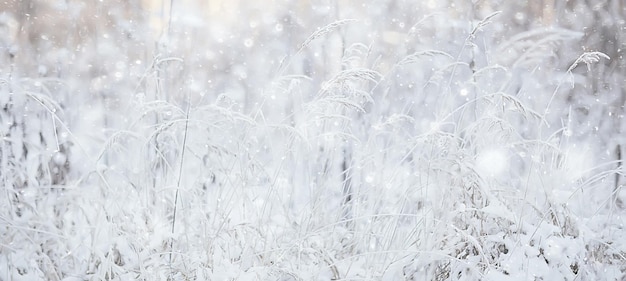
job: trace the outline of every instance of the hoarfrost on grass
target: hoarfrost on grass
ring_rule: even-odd
[[[624,16],[612,4],[596,5],[577,0],[553,1],[558,10],[524,3],[424,1],[308,3],[282,0],[275,2],[173,2],[167,5],[151,1],[79,3],[55,1],[8,2],[0,17],[0,186],[6,187],[0,200],[0,277],[12,280],[132,279],[165,280],[338,280],[342,279],[415,280],[587,280],[624,279],[626,257],[623,175],[623,69],[619,62],[622,31],[617,29]]]

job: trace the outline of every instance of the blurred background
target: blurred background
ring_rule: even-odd
[[[2,132],[41,143],[51,151],[45,157],[52,159],[53,152],[67,149],[67,131],[57,134],[59,123],[33,100],[9,101],[12,93],[19,89],[41,94],[62,109],[62,122],[83,142],[84,150],[96,150],[114,130],[128,127],[127,108],[138,101],[165,100],[181,104],[187,96],[197,105],[215,102],[220,96],[244,114],[262,110],[264,117],[277,122],[286,118],[294,122],[301,117],[296,104],[312,100],[326,82],[346,67],[361,67],[375,70],[386,78],[370,92],[377,102],[377,114],[403,113],[430,123],[477,94],[501,91],[514,95],[540,113],[550,104],[546,117],[551,129],[541,133],[548,135],[566,126],[572,137],[583,139],[591,137],[592,149],[599,161],[619,160],[624,126],[624,60],[625,8],[622,1],[545,0],[508,2],[493,0],[456,2],[452,1],[263,1],[55,1],[5,0],[0,5],[0,79],[0,104],[4,108]],[[445,52],[464,65],[453,69],[445,79],[434,74],[445,66],[437,56],[397,68],[397,63],[410,54],[433,49]],[[566,73],[581,53],[600,51],[612,59],[602,60],[590,71],[581,65]],[[301,48],[307,38],[326,25],[345,19],[355,19],[323,35]],[[484,81],[469,81],[471,74],[480,68],[502,67],[505,72],[491,71]],[[455,96],[449,105],[433,107],[433,96],[443,92]],[[288,75],[302,75],[307,81],[290,86],[278,81]],[[485,28],[478,26],[482,19],[500,10]],[[39,116],[32,125],[26,115]],[[435,87],[437,79],[450,81]],[[68,163],[54,169],[69,170]],[[534,130],[521,124],[521,130]],[[29,157],[22,151],[19,157]]]

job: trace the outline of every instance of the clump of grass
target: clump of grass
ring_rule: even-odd
[[[309,58],[315,62],[329,58],[324,52],[342,53],[339,70],[327,79],[323,73],[286,66],[307,64],[295,55],[280,63],[278,77],[268,74],[267,92],[250,108],[239,106],[252,92],[239,93],[232,85],[216,85],[216,94],[196,93],[190,83],[176,81],[205,70],[192,67],[188,59],[155,57],[147,72],[155,75],[137,75],[127,93],[144,92],[141,102],[120,102],[126,122],[112,123],[103,132],[93,132],[103,139],[99,153],[82,153],[97,165],[71,166],[79,181],[75,185],[63,184],[62,192],[45,193],[31,186],[8,189],[2,203],[10,213],[0,216],[4,242],[0,246],[0,273],[10,277],[61,280],[65,278],[94,279],[160,279],[179,280],[264,279],[309,280],[371,279],[392,280],[416,279],[441,280],[528,279],[530,272],[543,279],[600,279],[608,275],[594,264],[598,261],[620,278],[625,254],[618,218],[623,211],[610,203],[616,191],[606,183],[623,170],[607,168],[615,163],[586,166],[585,143],[571,137],[570,119],[561,124],[540,110],[561,105],[555,90],[542,83],[531,100],[528,85],[542,71],[520,78],[518,73],[552,55],[544,48],[554,48],[572,34],[561,31],[524,33],[501,45],[528,51],[520,62],[491,49],[492,39],[483,36],[492,21],[501,20],[494,12],[470,28],[458,29],[459,44],[451,42],[445,51],[428,46],[417,52],[409,43],[428,45],[415,28],[407,29],[405,45],[393,46],[377,42],[353,43],[354,37],[345,37],[339,51],[325,49],[320,39],[341,27],[348,34],[359,33],[350,20],[339,20],[318,30],[293,49],[300,56],[307,47],[320,56]],[[13,95],[13,103],[0,94],[0,117],[21,118],[16,105],[28,105],[33,119],[51,124],[47,129],[25,119],[10,124],[0,149],[3,184],[33,178],[18,168],[34,166],[36,170],[52,158],[33,159],[12,150],[25,147],[15,134],[52,145],[70,127],[62,116],[69,110],[48,91],[7,91],[14,85],[4,80],[0,90]],[[596,63],[604,54],[591,52],[579,57],[563,75],[569,75],[579,63]],[[383,54],[391,50],[394,54],[390,63]],[[80,151],[68,145],[68,155]],[[245,61],[252,70],[255,61]]]

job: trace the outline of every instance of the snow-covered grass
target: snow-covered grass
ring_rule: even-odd
[[[624,141],[606,133],[600,119],[572,101],[608,57],[601,52],[571,53],[563,46],[580,40],[581,34],[566,29],[536,29],[500,40],[494,24],[508,21],[498,13],[487,12],[480,19],[448,18],[435,14],[409,22],[368,32],[376,15],[356,14],[307,29],[308,34],[274,33],[295,28],[298,19],[257,18],[253,34],[240,33],[243,44],[234,48],[234,38],[217,34],[215,38],[190,38],[186,32],[201,30],[202,21],[192,17],[174,22],[170,32],[155,43],[146,38],[110,35],[90,42],[99,52],[76,52],[73,57],[84,64],[45,63],[73,51],[69,48],[42,58],[35,76],[23,58],[27,43],[7,37],[5,62],[12,66],[0,72],[0,178],[3,187],[0,202],[0,280],[622,280],[626,278],[625,199],[619,179],[625,173],[611,146]],[[111,11],[107,15],[118,22],[110,32],[142,27]],[[595,133],[582,133],[581,124],[595,128]],[[1,18],[10,28],[11,16],[3,13]],[[154,57],[135,57],[144,49]]]

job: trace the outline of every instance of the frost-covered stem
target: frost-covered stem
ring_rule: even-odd
[[[491,19],[501,13],[501,11],[497,11],[489,15],[479,22],[478,22],[476,26],[472,28],[472,30],[469,35],[465,38],[464,42],[456,58],[456,61],[459,62],[463,53],[472,40],[475,38],[478,31],[482,30],[482,28],[491,23]],[[454,64],[452,69],[450,75],[447,86],[447,90],[451,92],[452,82],[456,74],[456,69],[457,71],[458,64]]]
[[[601,52],[585,52],[577,58],[575,62],[569,67],[566,73],[571,75],[573,70],[581,63],[585,63],[587,67],[588,72],[591,72],[591,64],[599,62],[601,58],[610,59],[610,57],[605,54]],[[550,110],[550,108],[561,86],[564,82],[564,76],[559,81],[549,100],[543,113],[543,120],[545,120]],[[572,87],[574,86],[572,83]]]
[[[350,148],[346,146],[343,151],[343,159],[341,168],[342,172],[341,171],[343,186],[342,192],[343,198],[343,219],[348,226],[351,225],[352,211],[353,197],[353,193],[351,180],[352,176],[350,169],[351,169],[351,162],[352,160]]]
[[[176,217],[178,197],[179,197],[180,183],[181,183],[183,167],[186,144],[187,138],[189,118],[190,104],[190,98],[187,102],[187,107],[185,121],[185,126],[181,151],[181,154],[179,166],[179,170],[176,189],[175,196],[173,212],[173,216],[171,230],[172,237],[170,241],[170,247],[169,261],[170,269],[172,269],[172,264],[173,242],[173,237],[175,230]]]
[[[613,199],[614,204],[620,207],[624,208],[624,203],[619,197],[622,181],[623,180],[619,180],[624,177],[623,164],[623,155],[622,151],[625,138],[618,137],[616,148],[617,171],[615,175],[615,184],[613,192]],[[615,115],[619,117],[615,119],[616,124],[614,125],[619,136],[623,134],[622,118],[619,118],[620,115],[625,113],[624,112],[626,101],[626,91],[623,90],[620,92],[621,96],[619,100],[619,108],[621,108],[620,112]]]
[[[103,121],[103,127],[105,130],[109,128],[110,124],[109,123],[109,118],[107,113],[103,114],[103,118],[102,123]],[[101,91],[100,94],[102,105],[106,112],[108,111],[107,106],[107,100],[103,91]],[[104,165],[108,167],[110,163],[108,153],[107,153],[103,155],[104,157],[103,162],[104,160]]]
[[[616,147],[616,152],[615,150],[616,155],[617,165],[617,169],[619,172],[622,166],[622,160],[621,145],[618,143]],[[619,187],[620,181],[620,173],[616,173],[615,186],[614,190],[615,189],[616,191]]]
[[[619,197],[620,190],[622,186],[620,178],[621,178],[625,175],[624,174],[622,170],[623,168],[623,163],[622,146],[619,142],[616,146],[615,150],[617,163],[617,171],[615,174],[615,183],[614,188],[612,194],[613,200],[612,200],[614,205],[618,207],[622,208],[624,207],[624,203]]]
[[[155,62],[156,78],[155,82],[154,96],[153,100],[156,101],[160,99],[160,94],[162,86],[161,83],[161,71],[158,67],[158,58],[159,57],[155,58],[156,64]],[[160,133],[158,131],[154,138],[154,142],[155,152],[156,161],[160,162],[158,152],[161,151],[161,146],[158,140]],[[161,122],[160,117],[158,112],[154,112],[154,124],[157,125]],[[158,171],[153,171],[156,176],[152,177],[153,181],[152,184],[154,189],[156,190],[157,183],[158,181],[156,175]],[[155,165],[156,170],[160,168],[160,165],[156,162]]]
[[[173,12],[174,0],[170,0],[170,5],[169,14],[167,32],[169,37],[170,31],[171,33],[171,28],[172,16]]]

